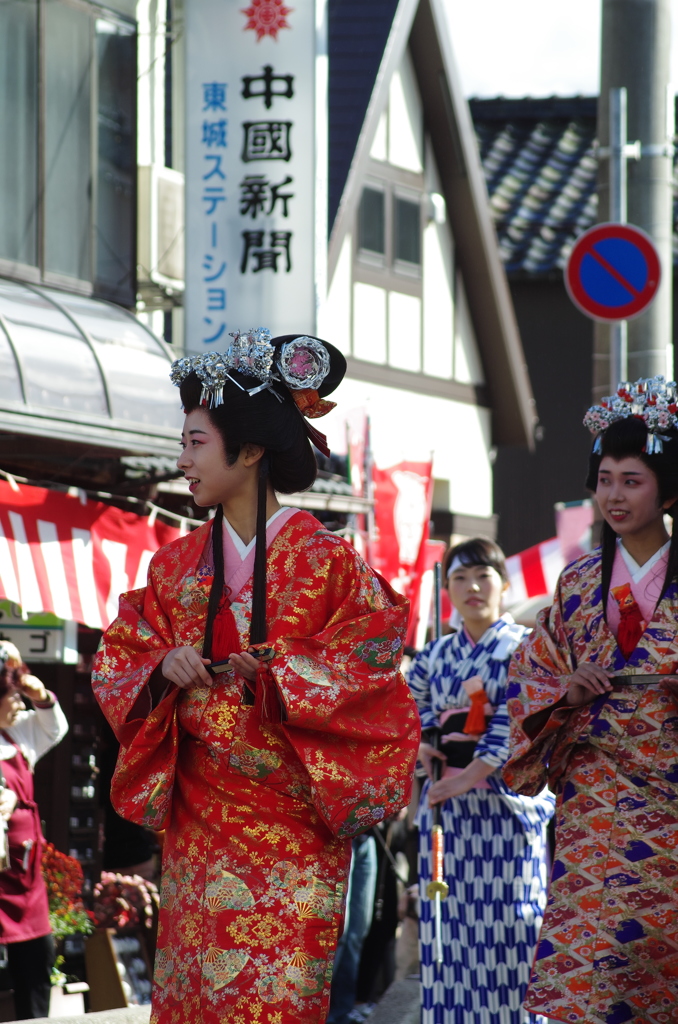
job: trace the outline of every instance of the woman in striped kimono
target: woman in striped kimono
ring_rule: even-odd
[[[420,944],[422,992],[422,1024],[524,1024],[537,1019],[521,1009],[546,899],[546,827],[553,811],[553,798],[546,790],[537,797],[518,796],[501,780],[500,771],[508,756],[508,722],[505,699],[507,668],[510,657],[528,631],[500,612],[502,596],[508,584],[503,552],[493,542],[478,537],[448,551],[443,566],[452,603],[464,620],[460,631],[429,644],[414,661],[408,678],[425,730],[440,730],[440,752],[423,742],[418,755],[430,778],[423,787],[419,810]],[[444,833],[444,874],[450,891],[442,906],[443,965],[435,963],[433,905],[426,895],[431,875],[431,833],[434,805],[441,804],[441,822]],[[439,782],[430,781],[435,756],[446,762]]]

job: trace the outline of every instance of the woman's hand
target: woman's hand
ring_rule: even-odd
[[[437,750],[431,745],[423,741],[419,746],[418,755],[418,759],[425,770],[429,779],[433,779],[433,759],[438,758],[446,764],[447,760],[445,754]]]
[[[566,705],[571,706],[576,706],[588,704],[602,694],[609,693],[613,688],[606,672],[596,664],[584,662],[571,676],[566,696]]]
[[[443,802],[447,799],[461,795],[467,792],[473,787],[474,783],[470,782],[465,778],[463,772],[458,775],[445,777],[432,784],[428,792],[428,803],[430,807]]]
[[[14,791],[6,787],[0,788],[0,819],[8,821],[12,814],[17,804],[17,796]]]
[[[50,700],[50,696],[43,684],[38,678],[30,674],[24,674],[21,678],[18,684],[17,688],[22,694],[32,701],[39,703],[44,703]]]
[[[187,689],[193,686],[211,686],[212,680],[205,666],[211,664],[209,659],[202,658],[193,647],[188,646],[173,649],[166,655],[161,664],[163,677],[183,689]]]
[[[430,786],[428,792],[428,802],[430,807],[443,802],[447,799],[462,795],[472,789],[491,775],[495,771],[495,767],[489,764],[481,758],[474,758],[469,765],[458,774],[444,777]]]
[[[249,652],[234,653],[229,656],[229,662],[238,673],[250,682],[256,682],[259,660]],[[254,651],[254,648],[249,649]]]

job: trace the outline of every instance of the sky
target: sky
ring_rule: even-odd
[[[443,0],[448,11],[451,36],[464,90],[467,96],[531,96],[597,94],[599,85],[601,0]],[[671,0],[673,20],[672,80],[678,86],[678,0]]]

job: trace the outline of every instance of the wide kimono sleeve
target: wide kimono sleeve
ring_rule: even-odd
[[[180,735],[177,710],[179,688],[170,683],[161,701],[153,708],[148,684],[153,673],[170,650],[202,639],[202,618],[198,622],[193,634],[185,629],[179,633],[176,618],[168,613],[166,606],[176,580],[176,564],[182,554],[172,545],[158,551],[150,562],[147,587],[120,595],[118,616],[104,633],[93,665],[92,684],[95,695],[120,744],[117,766],[111,786],[111,800],[117,812],[129,820],[157,829],[165,827],[170,807]],[[165,594],[164,600],[159,596],[162,588]]]
[[[118,616],[104,633],[93,665],[92,684],[95,696],[120,743],[125,745],[132,740],[141,723],[151,713],[151,697],[147,685],[152,674],[170,650],[176,646],[171,624],[161,605],[155,585],[157,572],[156,555],[149,566],[148,586],[120,595]]]
[[[559,580],[553,605],[539,613],[535,629],[515,650],[509,666],[507,707],[510,723],[509,749],[510,757],[503,770],[503,778],[514,791],[531,796],[537,795],[546,784],[555,791],[566,769],[571,750],[585,731],[591,715],[591,706],[574,707],[560,706],[567,693],[571,676],[578,664],[573,649],[573,633],[566,625],[567,603],[574,604],[570,590],[564,586],[565,572]]]
[[[408,683],[416,704],[419,713],[422,729],[426,730],[438,728],[438,720],[432,706],[430,675],[433,649],[440,641],[434,640],[425,646],[423,650],[418,653],[413,660],[408,673]]]
[[[285,611],[285,596],[278,594],[275,628],[267,644],[274,657],[263,666],[257,683],[256,706],[263,722],[280,722],[287,737],[309,774],[314,805],[331,829],[339,835],[352,835],[408,804],[421,729],[414,701],[399,669],[407,627],[409,604],[372,571],[349,544],[322,531],[311,540],[308,561],[300,556],[294,577],[294,608]]]
[[[496,707],[486,731],[477,742],[473,755],[474,759],[479,759],[496,769],[502,768],[509,758],[509,720],[506,697],[499,701]]]

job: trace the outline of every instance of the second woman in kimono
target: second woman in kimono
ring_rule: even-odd
[[[526,1005],[552,1019],[573,1024],[668,1024],[678,1022],[678,714],[676,672],[678,668],[678,530],[668,536],[663,516],[678,509],[678,439],[675,386],[657,378],[621,385],[617,394],[589,411],[584,422],[597,436],[590,459],[588,485],[594,491],[604,521],[602,546],[567,566],[560,578],[552,608],[541,613],[535,630],[516,653],[511,669],[508,706],[512,722],[512,756],[504,771],[506,782],[524,794],[536,793],[547,782],[557,795],[556,846],[549,898]]]
[[[532,1018],[521,1009],[546,899],[546,827],[553,811],[553,798],[547,791],[535,797],[517,796],[503,781],[499,773],[508,756],[508,721],[505,699],[507,667],[511,655],[528,631],[501,612],[502,596],[508,585],[504,555],[495,543],[479,537],[450,549],[443,564],[451,600],[463,621],[460,631],[429,644],[414,660],[409,678],[424,730],[440,730],[441,754],[426,742],[420,747],[420,759],[430,776],[432,759],[438,756],[446,763],[441,780],[424,785],[419,809],[420,945],[422,992],[422,1024],[520,1024]],[[433,909],[426,890],[431,877],[432,806],[440,804],[444,839],[444,875],[450,891],[442,906],[443,965],[433,959]]]
[[[198,506],[216,506],[215,518],[154,554],[146,588],[121,596],[119,617],[104,634],[93,677],[96,695],[122,746],[111,795],[118,813],[166,832],[152,1014],[153,1024],[321,1024],[326,1017],[333,956],[343,916],[351,837],[407,803],[419,734],[414,703],[398,670],[407,621],[407,603],[369,569],[348,542],[329,532],[308,512],[280,506],[275,493],[303,490],[315,479],[316,461],[309,441],[324,447],[324,438],[301,415],[319,416],[332,407],[324,398],[343,376],[344,357],[320,340],[299,335],[272,339],[262,330],[236,336],[228,352],[178,360],[173,369],[186,415],[179,463]]]

